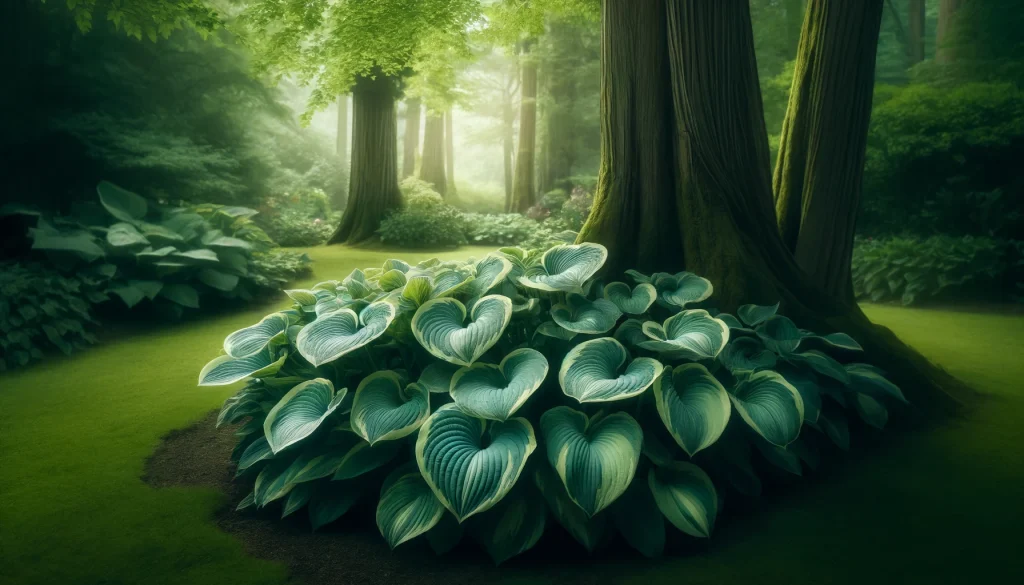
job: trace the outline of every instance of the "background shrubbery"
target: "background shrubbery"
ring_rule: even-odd
[[[319,245],[325,243],[336,228],[341,218],[341,213],[333,210],[325,192],[319,189],[309,189],[276,195],[271,195],[264,199],[255,220],[275,242],[282,246],[291,247],[303,247]]]

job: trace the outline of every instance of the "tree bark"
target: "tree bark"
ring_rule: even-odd
[[[515,109],[513,105],[513,99],[517,82],[515,78],[510,78],[506,84],[503,96],[503,132],[502,137],[505,197],[504,212],[512,212],[512,200],[514,176],[514,131]]]
[[[339,95],[337,105],[338,119],[337,124],[336,147],[338,157],[341,162],[341,168],[343,176],[347,178],[349,171],[349,157],[348,148],[350,143],[349,130],[349,95]],[[335,194],[334,206],[339,209],[344,208],[347,197],[347,186]]]
[[[454,174],[454,147],[453,124],[453,108],[449,108],[444,116],[445,126],[445,157],[447,189],[447,194],[453,197],[457,196]]]
[[[522,63],[521,97],[518,152],[516,156],[511,211],[523,213],[535,203],[535,168],[537,87],[538,77],[537,63],[529,54],[529,46],[527,43],[522,53],[525,57]]]
[[[855,303],[850,272],[856,220],[860,202],[864,162],[874,83],[876,54],[884,0],[810,0],[799,50],[786,118],[783,124],[779,154],[774,177],[775,207],[782,239],[799,264],[817,285],[844,303]]]
[[[605,151],[598,200],[580,239],[606,244],[615,271],[622,268],[622,258],[636,258],[634,266],[670,271],[682,266],[713,281],[717,307],[729,311],[744,303],[782,303],[782,311],[802,327],[824,333],[842,330],[857,339],[865,349],[864,360],[884,369],[918,409],[952,411],[974,395],[968,388],[899,341],[888,329],[870,323],[857,306],[840,302],[812,282],[784,243],[775,224],[768,142],[762,112],[748,3],[695,0],[661,0],[642,3],[643,9],[626,0],[604,0],[602,67],[602,144]],[[617,211],[658,227],[673,206],[678,221],[669,223],[672,231],[659,237],[662,245],[679,251],[678,256],[668,253],[657,267],[630,250],[645,237],[626,221],[615,225],[624,233],[594,228],[616,222]],[[659,148],[674,154],[667,168],[645,162],[640,153],[652,150],[643,140],[653,140],[638,130],[651,128],[651,116],[673,131]],[[644,193],[622,189],[619,182],[639,160],[648,166],[643,181],[658,180],[662,188]],[[667,79],[664,75],[640,75],[638,71],[664,71],[649,62],[667,50],[672,103],[666,107],[653,101]],[[638,27],[646,13],[660,7],[667,27],[667,47],[657,50],[658,28]],[[638,98],[657,104],[650,112],[629,102]],[[645,60],[637,47],[652,43]]]
[[[403,139],[403,157],[402,172],[401,176],[403,179],[414,174],[419,145],[421,112],[421,102],[420,98],[411,98],[406,100],[406,105],[405,128]]]
[[[952,63],[955,59],[955,53],[954,49],[950,44],[950,36],[953,29],[955,18],[955,14],[960,7],[962,0],[940,0],[939,5],[939,11],[936,32],[936,62],[945,64]]]
[[[909,0],[908,5],[908,57],[909,65],[912,66],[923,61],[925,57],[925,25],[926,19],[925,0]]]
[[[395,79],[378,74],[375,79],[364,77],[358,79],[352,91],[353,99],[352,161],[349,182],[349,199],[339,226],[328,243],[358,244],[373,238],[382,219],[391,211],[401,206],[401,196],[398,186],[397,161],[397,120],[396,105],[397,83]]]
[[[425,123],[423,149],[419,179],[432,184],[435,190],[444,197],[447,191],[447,185],[445,173],[445,123],[443,113],[436,113],[428,110]]]

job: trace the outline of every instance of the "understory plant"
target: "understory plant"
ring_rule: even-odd
[[[260,214],[256,216],[257,222],[278,245],[290,247],[316,246],[326,242],[339,222],[341,214],[332,210],[326,193],[319,189],[308,189],[266,197],[261,206]]]
[[[39,217],[29,232],[33,250],[45,256],[52,265],[66,270],[93,275],[106,283],[100,291],[119,298],[130,309],[146,303],[166,314],[179,317],[186,309],[197,309],[208,300],[249,300],[275,292],[286,282],[309,270],[309,260],[298,254],[282,250],[250,219],[257,211],[242,207],[204,204],[183,208],[159,206],[136,194],[104,181],[97,187],[100,206],[84,207],[74,216]]]
[[[393,212],[383,220],[377,231],[382,243],[411,248],[420,248],[455,247],[466,244],[465,229],[465,220],[462,213],[454,207],[445,203],[443,199],[429,183],[410,177],[402,182],[403,207]]]
[[[608,256],[604,246],[588,244],[555,246],[546,251],[503,248],[479,260],[409,263],[395,259],[304,290],[287,290],[293,305],[226,337],[223,350],[198,376],[202,387],[248,382],[225,403],[217,424],[240,424],[234,456],[239,480],[254,486],[237,508],[274,508],[284,517],[305,509],[314,530],[336,521],[359,502],[376,508],[376,526],[392,548],[422,536],[439,554],[451,549],[463,538],[473,539],[498,563],[534,547],[550,522],[558,523],[590,552],[605,544],[615,532],[646,557],[661,554],[669,527],[696,538],[710,538],[725,489],[753,495],[761,490],[758,469],[766,466],[797,474],[817,461],[819,443],[849,444],[848,415],[880,428],[905,397],[877,368],[860,362],[861,346],[842,332],[820,335],[801,329],[773,306],[741,305],[735,315],[714,311],[711,282],[692,273],[628,273],[615,282],[596,277]]]

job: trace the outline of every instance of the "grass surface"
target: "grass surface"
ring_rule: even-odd
[[[706,551],[687,557],[622,562],[594,560],[602,583],[960,583],[1021,582],[1020,528],[1024,523],[1024,382],[1024,317],[871,307],[868,315],[889,326],[924,353],[990,396],[971,417],[933,430],[899,433],[882,447],[853,453],[838,466],[771,494],[759,512],[721,524]],[[140,480],[145,460],[166,432],[189,425],[219,404],[233,390],[195,387],[198,370],[218,352],[225,334],[254,322],[272,306],[129,336],[67,358],[56,358],[19,372],[0,375],[0,584],[278,584],[287,581],[284,567],[245,556],[240,543],[217,529],[211,519],[224,496],[199,489],[153,489]],[[312,249],[318,275],[309,282],[345,276],[352,268],[378,265],[389,256],[415,260],[432,255],[335,248]],[[509,577],[532,582],[549,581],[542,572],[512,562],[507,569]],[[466,248],[443,256],[462,257],[482,251]]]

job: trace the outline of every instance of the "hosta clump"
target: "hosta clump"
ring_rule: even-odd
[[[498,563],[533,547],[550,521],[560,524],[588,550],[600,547],[615,532],[646,556],[662,553],[668,524],[697,539],[711,536],[723,490],[757,493],[766,463],[800,474],[803,461],[814,462],[816,442],[807,438],[807,427],[845,448],[849,441],[846,409],[879,428],[904,395],[874,366],[857,362],[861,347],[845,334],[818,335],[799,328],[773,306],[742,306],[735,316],[713,310],[711,282],[690,273],[644,275],[631,270],[620,282],[597,278],[608,254],[599,244],[559,245],[544,252],[507,247],[476,261],[406,263],[396,259],[305,290],[288,291],[293,305],[227,337],[223,354],[202,369],[200,385],[221,385],[248,379],[247,385],[225,403],[218,423],[242,424],[235,454],[239,476],[254,487],[239,507],[279,507],[285,516],[305,507],[314,530],[340,518],[360,499],[376,507],[377,528],[392,547],[421,536],[442,553],[465,537],[478,542]]]

